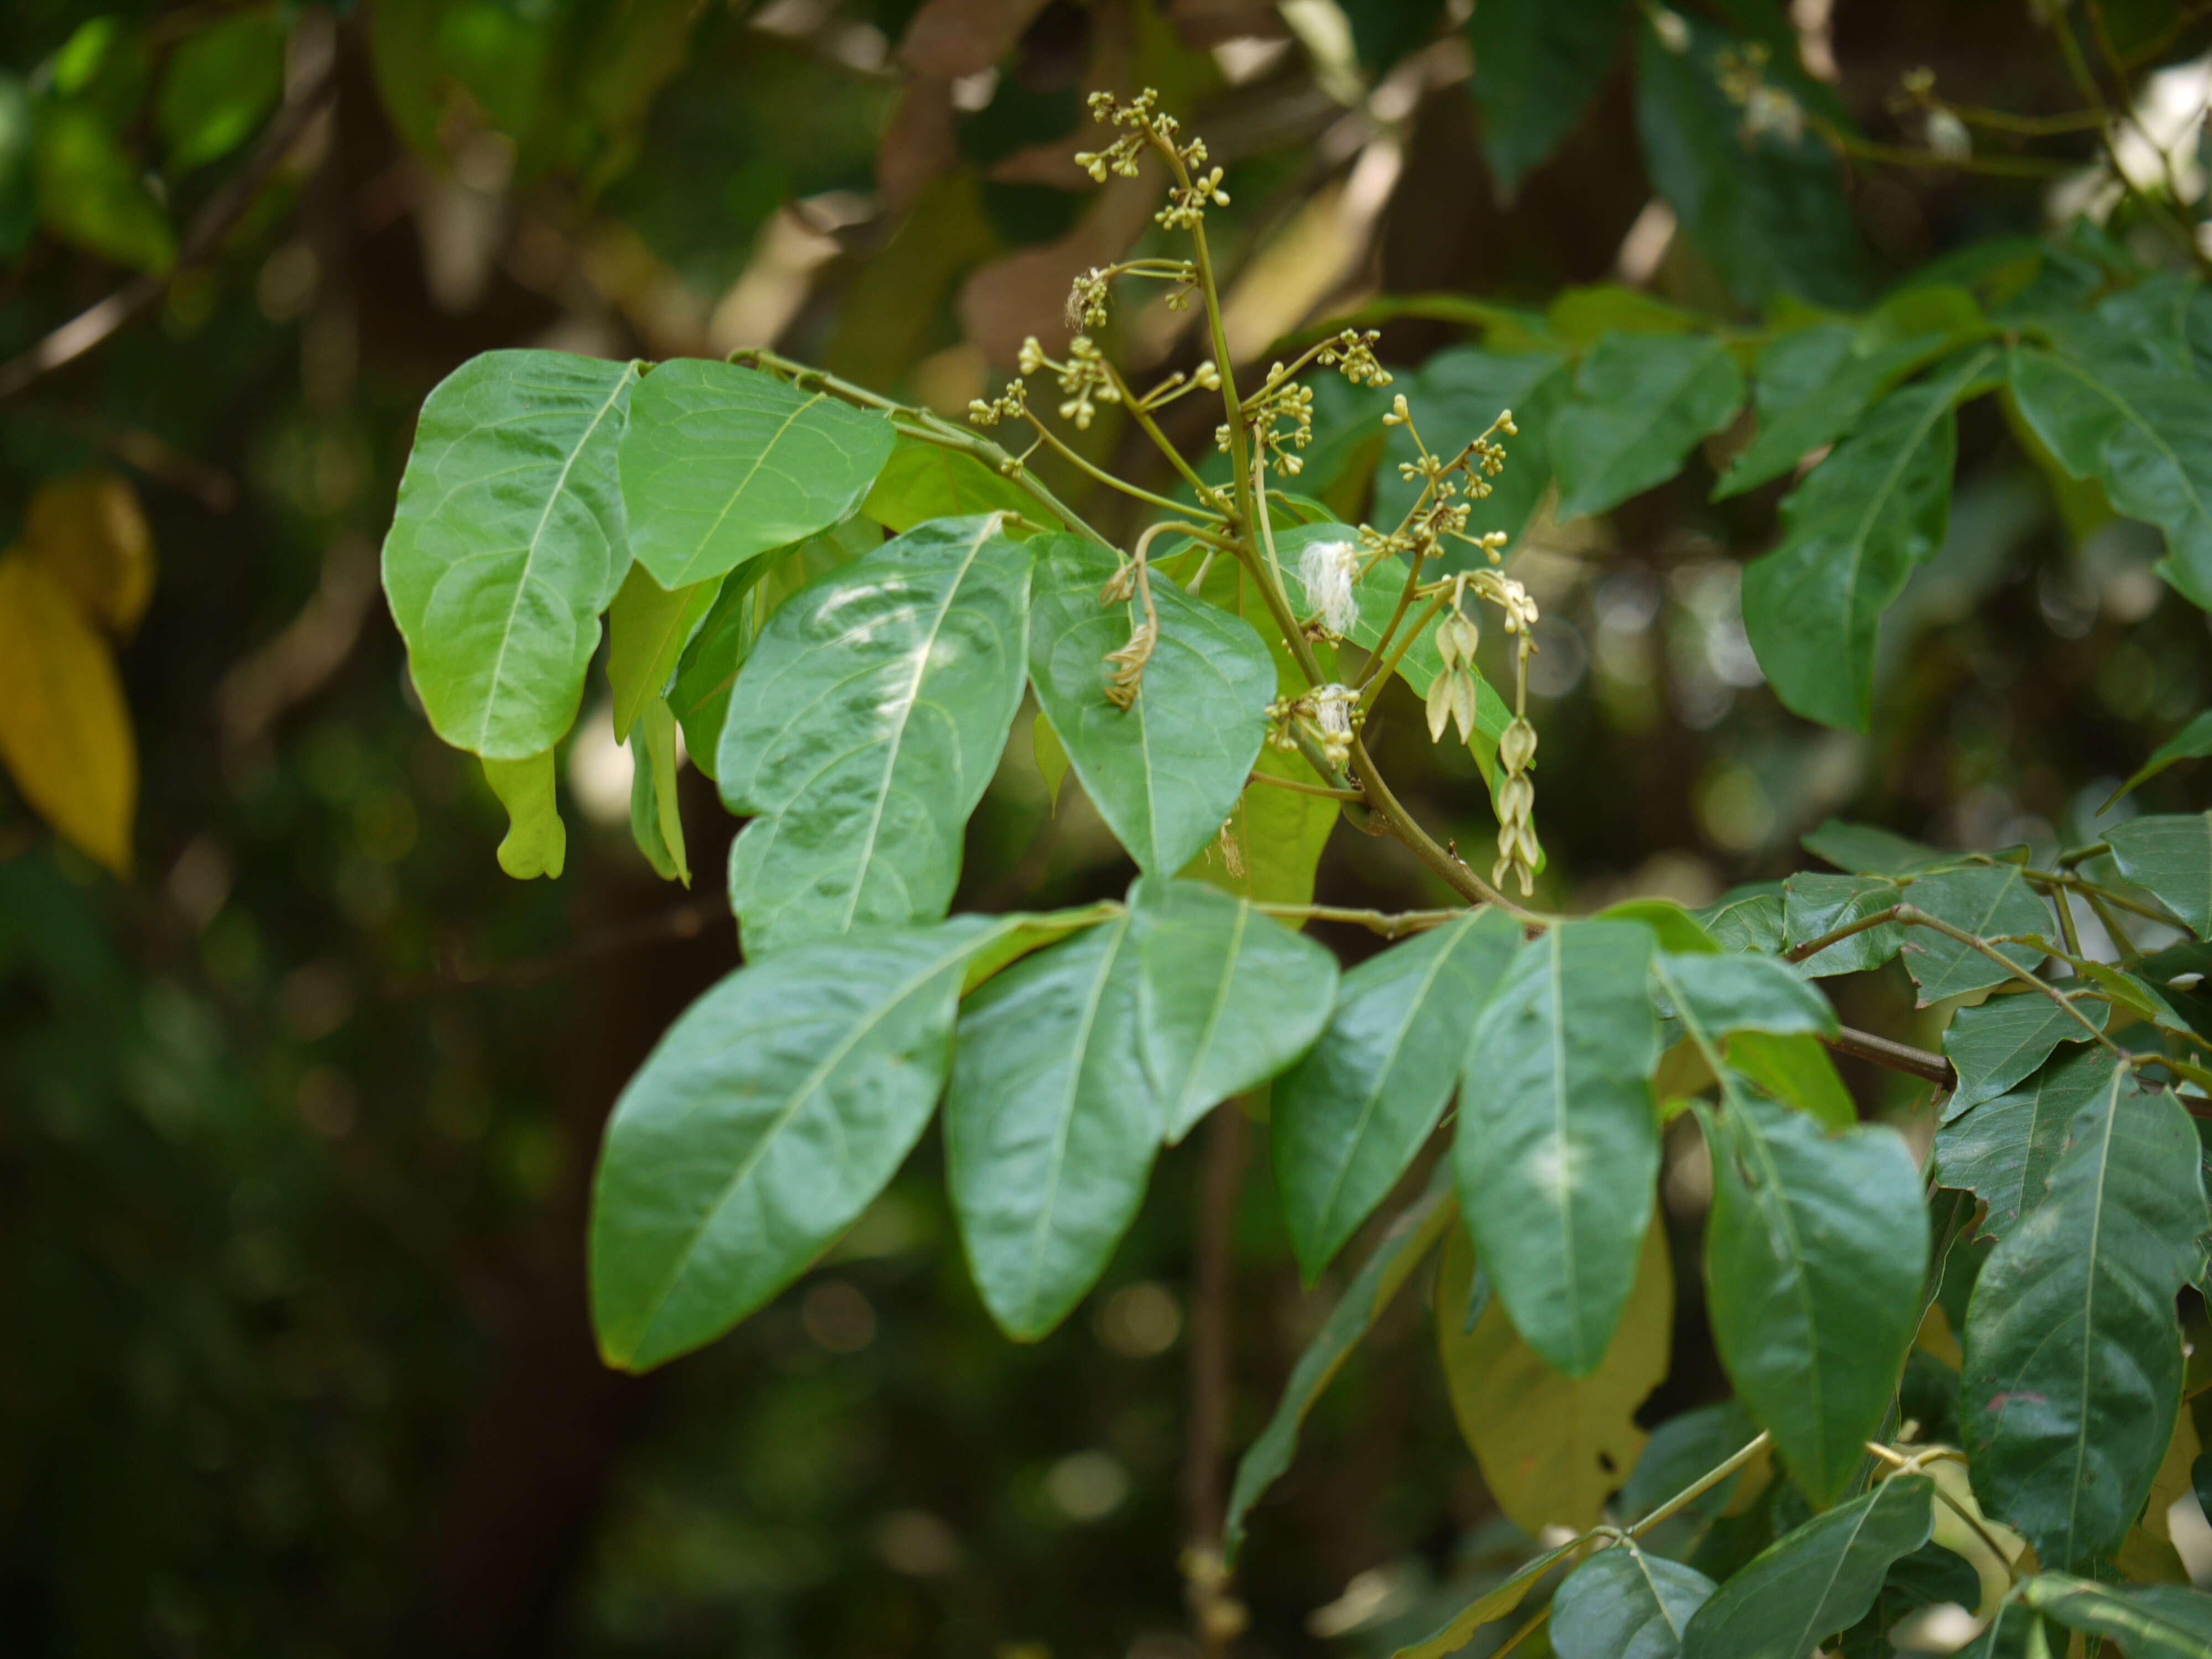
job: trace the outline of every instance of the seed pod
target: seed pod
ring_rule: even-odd
[[[1502,818],[1516,824],[1528,821],[1533,810],[1534,787],[1524,775],[1516,775],[1507,778],[1499,787],[1498,793],[1498,805]]]
[[[1451,717],[1453,702],[1449,672],[1440,672],[1433,678],[1426,697],[1426,714],[1432,743],[1440,742]]]
[[[1537,735],[1534,727],[1522,717],[1513,721],[1501,735],[1499,742],[1499,757],[1510,773],[1517,774],[1527,769],[1532,762],[1537,747]]]
[[[1451,674],[1455,716],[1458,721],[1462,742],[1471,740],[1476,724],[1477,697],[1474,678],[1466,668],[1460,668]]]

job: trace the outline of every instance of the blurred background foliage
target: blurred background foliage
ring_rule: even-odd
[[[519,343],[654,358],[768,345],[947,412],[994,388],[1027,334],[1064,341],[1067,280],[1147,232],[1149,190],[1092,189],[1072,161],[1086,88],[1156,85],[1229,166],[1235,204],[1213,215],[1237,354],[1364,307],[1423,417],[1479,430],[1498,400],[1454,366],[1469,325],[1610,281],[1727,323],[1798,305],[1863,307],[1910,270],[1995,235],[2060,234],[2086,258],[2172,260],[2112,182],[2138,168],[2185,228],[2203,216],[2206,9],[2134,0],[2089,8],[2152,118],[2109,158],[2086,129],[1974,140],[2029,167],[1961,170],[1958,134],[1899,88],[1923,64],[1947,100],[2041,116],[2079,106],[2049,33],[2024,0],[1722,0],[1648,14],[1616,3],[1433,0],[418,0],[120,6],[15,0],[0,10],[0,543],[76,667],[63,691],[0,678],[0,1630],[23,1653],[1184,1656],[1180,1508],[1196,1153],[1169,1153],[1141,1221],[1085,1314],[1032,1349],[994,1334],[956,1258],[933,1144],[817,1273],[713,1350],[644,1381],[601,1370],[585,1325],[580,1235],[591,1156],[612,1096],[672,1014],[735,957],[716,876],[690,898],[656,884],[627,843],[628,757],[590,702],[563,763],[572,855],[560,882],[509,883],[491,861],[502,818],[472,761],[439,745],[413,712],[375,556],[421,398],[469,354]],[[1713,470],[1746,432],[1603,521],[1538,519],[1514,564],[1546,609],[1534,672],[1548,902],[1572,910],[1652,891],[1695,902],[1796,866],[1796,836],[1834,812],[1951,846],[2081,840],[2096,802],[2212,693],[2206,620],[2152,576],[2156,536],[2043,477],[1987,402],[1968,412],[1949,541],[1887,620],[1871,738],[1799,721],[1762,686],[1735,598],[1787,481],[1711,503]],[[1431,1587],[1518,1551],[1458,1439],[1410,1297],[1328,1395],[1245,1559],[1250,1654],[1382,1651],[1421,1623]],[[963,909],[1117,894],[1127,871],[1077,790],[1053,811],[1020,732],[971,835]],[[1261,1179],[1237,1211],[1231,1442],[1248,1441],[1328,1298],[1301,1294]],[[1396,483],[1364,396],[1326,382],[1304,487],[1348,514]],[[1477,846],[1492,827],[1471,758],[1426,760],[1418,709],[1386,702],[1382,736],[1419,815]],[[1697,1170],[1670,1181],[1683,1335],[1649,1422],[1723,1393],[1696,1313]],[[1402,849],[1339,832],[1322,867],[1331,899],[1401,909],[1442,896]],[[1798,117],[1760,132],[1695,64],[1754,46]],[[1188,315],[1152,306],[1117,325],[1125,356],[1165,370],[1196,360]],[[1893,968],[1844,1018],[1929,1042],[1940,1022]],[[696,775],[684,783],[695,864],[715,872],[732,827]],[[1853,1072],[1863,1113],[1921,1122],[1905,1081]],[[1109,409],[1082,441],[1164,489]],[[2205,775],[2184,766],[2145,789],[2147,810],[2201,807]]]

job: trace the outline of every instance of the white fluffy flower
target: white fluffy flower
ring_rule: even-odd
[[[1322,732],[1333,737],[1348,737],[1351,731],[1350,710],[1359,696],[1356,690],[1342,684],[1332,684],[1316,688],[1313,694],[1313,703],[1318,725]]]
[[[1298,572],[1309,604],[1319,609],[1324,627],[1333,635],[1341,636],[1350,633],[1358,613],[1352,583],[1357,557],[1356,545],[1349,539],[1319,539],[1307,544],[1300,556]]]

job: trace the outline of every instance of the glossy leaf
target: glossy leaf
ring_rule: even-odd
[[[609,1125],[595,1182],[590,1245],[592,1319],[608,1364],[641,1371],[712,1340],[786,1286],[872,1201],[921,1133],[948,1073],[958,990],[966,960],[1001,925],[965,917],[934,928],[825,942],[730,974],[678,1018],[623,1093]]]
[[[1334,955],[1239,899],[1199,883],[1142,878],[1130,893],[1142,974],[1139,1017],[1144,1064],[1162,1104],[1165,1140],[1177,1142],[1217,1103],[1272,1079],[1310,1048],[1329,1019],[1339,979]]]
[[[433,390],[422,410],[383,553],[384,586],[409,651],[412,678],[431,724],[445,741],[490,759],[521,760],[550,748],[572,725],[599,635],[599,617],[613,599],[630,566],[623,507],[616,485],[616,455],[635,378],[635,367],[544,350],[489,352],[470,360]]]
[[[1648,1554],[1632,1542],[1593,1554],[1562,1583],[1552,1602],[1551,1640],[1557,1659],[1679,1659],[1683,1633],[1693,1616],[1716,1590],[1714,1581],[1692,1566]]]
[[[1509,200],[1528,172],[1542,162],[1574,126],[1597,89],[1620,44],[1626,4],[1620,0],[1486,0],[1467,24],[1475,61],[1473,94],[1481,114],[1485,152],[1499,189]]]
[[[2212,1596],[2191,1589],[2163,1585],[2112,1585],[2049,1571],[2029,1579],[2021,1589],[2022,1599],[2031,1607],[2068,1628],[2118,1643],[2130,1659],[2212,1659]]]
[[[1958,1073],[1959,1085],[1944,1108],[1944,1120],[1952,1121],[1975,1106],[2007,1094],[2037,1070],[2063,1044],[2091,1041],[2091,1035],[2077,1019],[2041,994],[1995,994],[1977,1006],[1960,1008],[1943,1034],[1942,1048]],[[2100,1030],[2110,1018],[2110,1005],[2085,997],[2073,1005]]]
[[[1793,1481],[1816,1506],[1832,1502],[1852,1478],[1888,1405],[1917,1328],[1929,1227],[1919,1174],[1905,1141],[1888,1127],[1865,1126],[1832,1135],[1808,1117],[1733,1091],[1717,1127],[1707,1117],[1715,1192],[1707,1237],[1708,1307],[1717,1349],[1738,1395],[1768,1428]]]
[[[1934,1482],[1925,1475],[1905,1475],[1887,1480],[1865,1495],[1820,1514],[1771,1545],[1721,1586],[1689,1623],[1681,1649],[1685,1659],[1808,1659],[1826,1638],[1857,1623],[1873,1606],[1893,1563],[1928,1542],[1933,1526]]]
[[[1439,351],[1403,381],[1402,389],[1423,436],[1437,450],[1456,453],[1460,447],[1486,430],[1501,412],[1513,411],[1519,433],[1497,439],[1507,451],[1504,469],[1492,482],[1492,494],[1469,504],[1468,535],[1500,529],[1517,538],[1542,500],[1553,469],[1547,434],[1553,415],[1571,389],[1572,377],[1567,359],[1553,352],[1505,352],[1466,345]],[[1408,431],[1393,426],[1385,436],[1381,463],[1375,471],[1375,521],[1386,528],[1395,526],[1420,494],[1419,483],[1401,477],[1399,465],[1414,460],[1419,452]]]
[[[2188,815],[2168,815],[2134,818],[2105,833],[2123,876],[2152,892],[2200,939],[2212,940],[2212,812]]]
[[[2168,581],[2198,607],[2212,611],[2212,410],[2196,377],[2114,362],[2089,362],[2024,346],[2010,353],[2008,386],[2021,415],[2066,471],[2075,478],[2094,478],[2118,511],[2158,526],[2166,535],[2170,556],[2157,568]]]
[[[1555,415],[1547,437],[1561,491],[1556,515],[1562,520],[1605,511],[1674,475],[1694,444],[1731,421],[1744,400],[1744,380],[1723,343],[1713,336],[1607,334],[1583,359],[1576,378],[1574,398]]]
[[[1980,1231],[1987,1237],[2002,1240],[2045,1198],[2053,1167],[2075,1118],[2112,1086],[2118,1061],[2102,1048],[2081,1048],[2051,1060],[2018,1085],[1942,1125],[1936,1136],[1933,1170],[1942,1186],[1972,1192],[1989,1206]]]
[[[730,809],[756,816],[732,848],[730,890],[750,957],[865,925],[896,925],[943,915],[958,878],[964,824],[995,771],[1021,698],[1030,571],[1027,550],[1005,538],[997,516],[931,521],[817,580],[775,611],[736,680],[722,731],[716,775]]]
[[[1276,666],[1261,637],[1242,618],[1188,596],[1171,580],[1152,582],[1160,633],[1133,706],[1122,710],[1106,696],[1107,653],[1125,647],[1143,613],[1136,599],[1103,606],[1099,593],[1116,568],[1113,552],[1071,536],[1053,534],[1029,544],[1038,560],[1029,643],[1030,671],[1039,700],[1093,804],[1142,870],[1160,875],[1177,872],[1218,833],[1240,796],[1265,734],[1267,706],[1276,696]]]
[[[0,756],[21,796],[68,841],[117,875],[127,877],[132,866],[132,833],[137,789],[137,758],[129,710],[111,648],[60,582],[20,549],[0,554]]]
[[[1865,730],[1871,715],[1876,637],[1881,616],[1901,594],[1912,569],[1933,558],[1945,535],[1956,447],[1954,403],[1990,359],[1981,352],[1885,399],[1782,504],[1783,541],[1744,569],[1742,597],[1745,627],[1765,675],[1784,703],[1798,714],[1832,726]]]
[[[1520,928],[1501,910],[1477,909],[1373,956],[1345,975],[1327,1025],[1310,1054],[1278,1082],[1273,1094],[1273,1159],[1283,1217],[1305,1279],[1310,1284],[1397,1182],[1438,1121],[1457,1080],[1469,1025],[1520,945]]]
[[[1713,1036],[1748,1030],[1780,1035],[1832,1035],[1837,1029],[1836,1013],[1824,995],[1789,967],[1771,957],[1748,953],[1712,955],[1662,951],[1652,960],[1653,981],[1670,1007]]]
[[[1486,1486],[1507,1516],[1532,1537],[1554,1524],[1578,1532],[1597,1522],[1606,1497],[1625,1483],[1646,1441],[1634,1413],[1668,1370],[1674,1301],[1672,1268],[1663,1225],[1653,1224],[1639,1242],[1632,1293],[1602,1361],[1583,1377],[1567,1377],[1551,1365],[1521,1337],[1500,1298],[1491,1296],[1470,1329],[1465,1316],[1474,1277],[1476,1258],[1464,1231],[1456,1229],[1446,1238],[1436,1291],[1438,1344],[1455,1420],[1482,1469]]]
[[[2004,863],[1965,866],[1923,875],[1912,881],[1905,898],[1917,908],[1993,944],[1999,956],[2030,970],[2042,959],[2043,952],[2030,946],[1993,943],[2006,935],[2045,936],[2053,929],[2048,904],[2027,885],[2017,865]],[[2004,967],[1970,945],[1923,925],[1909,928],[1900,947],[1905,967],[1917,985],[1920,1006],[2014,981]]]
[[[1787,880],[1784,903],[1784,933],[1790,947],[1808,944],[1838,929],[1899,904],[1905,896],[1896,884],[1883,878],[1837,876],[1800,872]],[[1824,948],[1798,965],[1809,978],[1863,971],[1878,967],[1899,952],[1905,930],[1899,923],[1884,922],[1848,936]]]
[[[1020,515],[1032,524],[1059,530],[1060,522],[1022,486],[991,470],[973,456],[943,446],[908,437],[899,437],[860,506],[862,514],[895,532],[902,532],[932,519],[1000,512]]]
[[[1635,923],[1586,920],[1560,924],[1522,947],[1487,1003],[1465,1051],[1454,1153],[1463,1212],[1490,1281],[1528,1346],[1569,1376],[1589,1376],[1600,1364],[1634,1282],[1659,1164],[1658,1131],[1649,1078],[1658,1057],[1657,1035],[1646,978],[1654,948],[1651,933]]]
[[[629,732],[647,704],[660,696],[692,635],[718,598],[719,585],[708,580],[671,593],[660,588],[641,566],[633,565],[609,609],[607,675],[612,696],[615,730],[621,734]]]
[[[663,587],[672,590],[721,574],[773,549],[806,538],[845,519],[860,505],[890,454],[895,434],[886,416],[853,407],[822,392],[806,392],[763,372],[720,362],[682,359],[660,365],[644,379],[632,399],[629,428],[621,444],[620,477],[635,556]]]
[[[555,754],[550,750],[520,761],[483,761],[486,781],[509,817],[510,828],[495,851],[501,869],[510,877],[525,880],[542,875],[559,878],[565,866],[566,834],[556,804]]]
[[[1960,1409],[1976,1490],[1991,1512],[2027,1536],[2046,1566],[2074,1571],[2118,1545],[2140,1511],[2165,1452],[2180,1396],[2183,1358],[2173,1298],[2200,1263],[2197,1242],[2212,1221],[2208,1214],[2195,1132],[2172,1095],[2141,1091],[2128,1068],[2118,1066],[2069,1125],[2043,1197],[2006,1236],[1984,1265],[1967,1309]]]
[[[994,1319],[1016,1340],[1034,1340],[1054,1328],[1095,1282],[1139,1205],[1164,1127],[1163,1106],[1142,1060],[1142,970],[1131,917],[1126,914],[1026,957],[986,983],[964,1007],[945,1115],[948,1181],[973,1277]]]
[[[1260,1497],[1291,1466],[1302,1423],[1355,1346],[1376,1322],[1449,1226],[1454,1216],[1448,1176],[1442,1168],[1424,1196],[1395,1219],[1345,1291],[1317,1334],[1299,1357],[1270,1420],[1238,1462],[1224,1528],[1224,1552],[1232,1565],[1245,1536],[1245,1522]]]

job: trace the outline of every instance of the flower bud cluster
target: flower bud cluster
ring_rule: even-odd
[[[967,412],[969,422],[977,426],[996,426],[1001,419],[1019,419],[1027,415],[1026,386],[1023,380],[1017,380],[1008,383],[997,398],[988,400],[979,398],[970,400]]]
[[[1303,470],[1304,461],[1292,450],[1304,448],[1311,441],[1313,428],[1313,394],[1310,388],[1290,380],[1275,380],[1284,370],[1279,362],[1271,368],[1267,389],[1246,404],[1247,420],[1254,438],[1273,459],[1272,465],[1284,477],[1295,477]],[[1231,429],[1225,422],[1216,428],[1217,448],[1226,453],[1231,447]]]
[[[1392,384],[1393,377],[1376,359],[1373,348],[1380,340],[1379,330],[1361,331],[1347,328],[1319,350],[1316,360],[1325,367],[1336,367],[1352,385],[1381,387]]]

